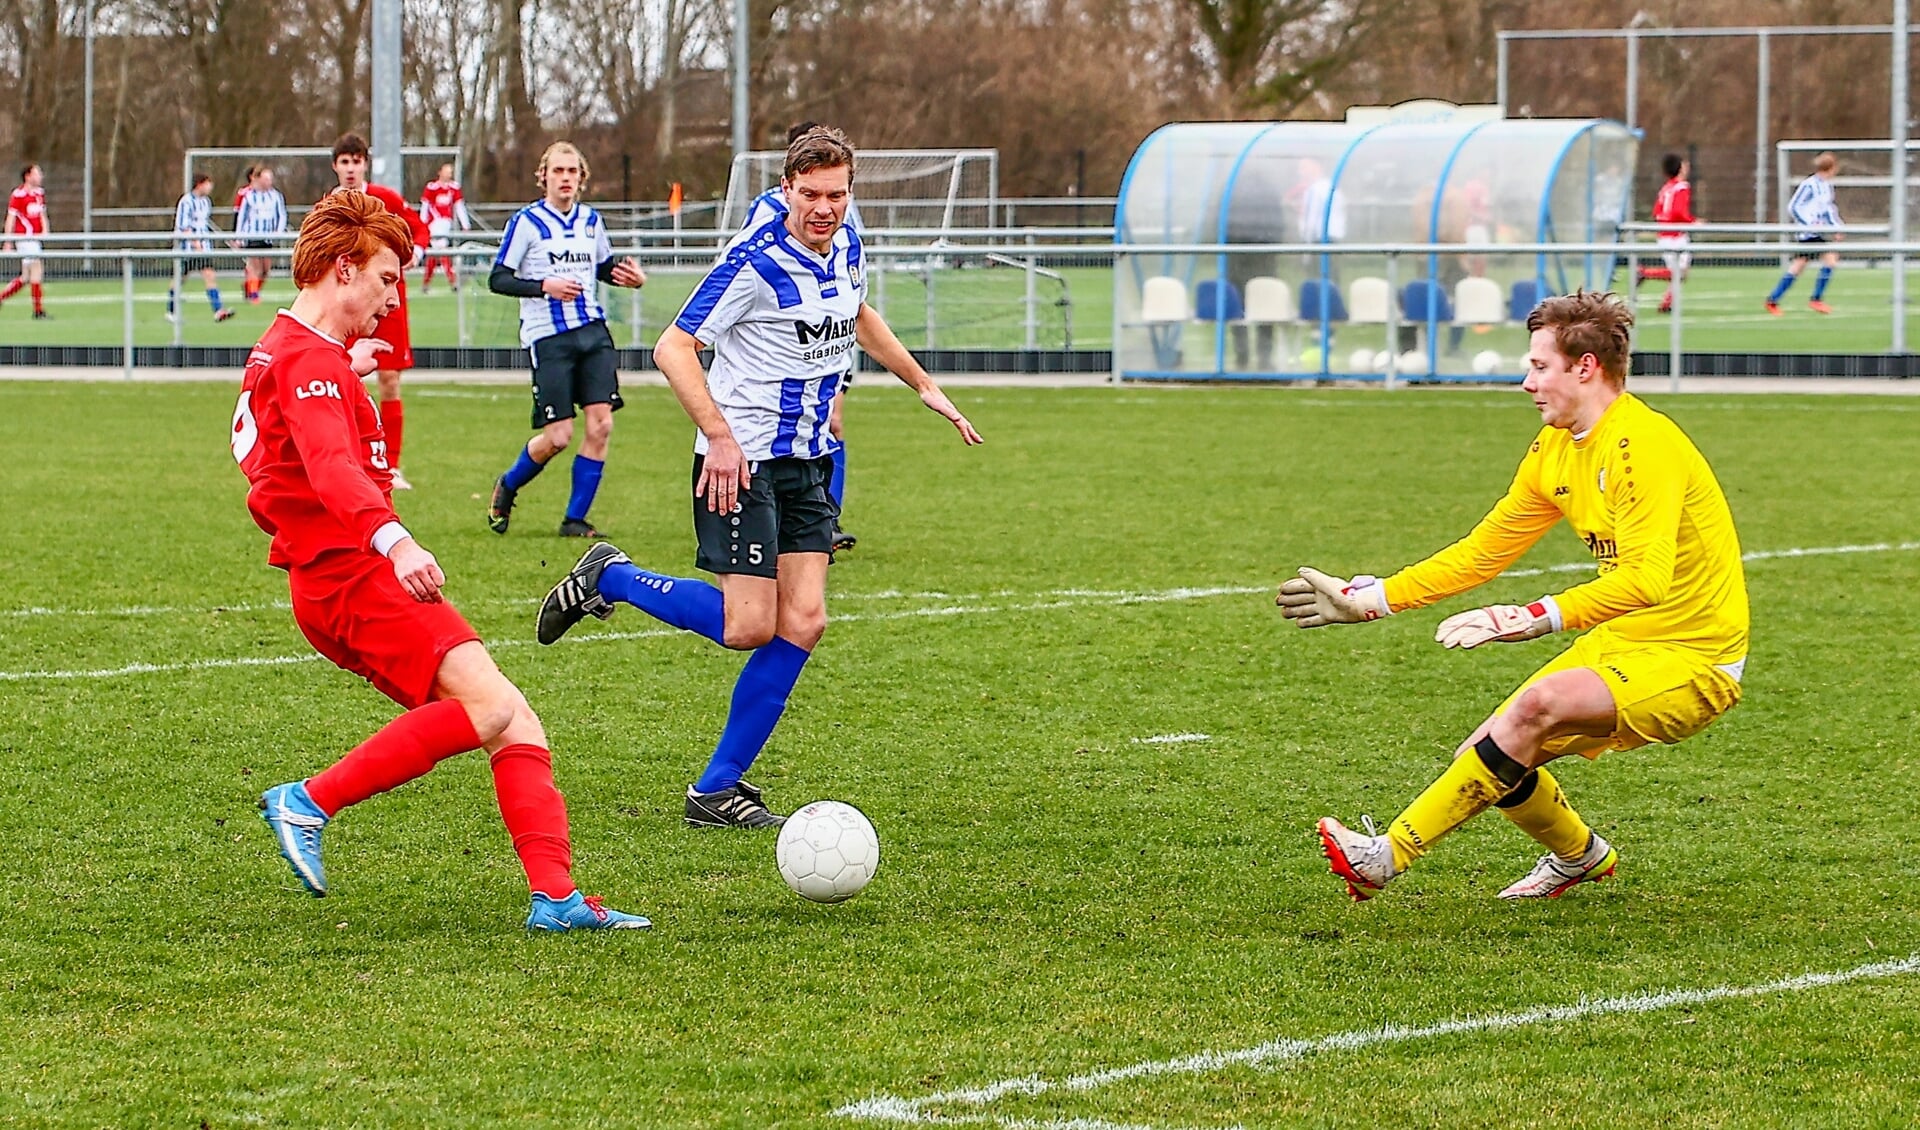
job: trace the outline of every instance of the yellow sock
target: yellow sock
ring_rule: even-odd
[[[1396,873],[1404,871],[1444,836],[1493,804],[1509,790],[1494,774],[1473,749],[1467,749],[1434,783],[1430,785],[1390,824],[1389,831]]]
[[[1529,795],[1511,806],[1502,803],[1500,811],[1516,826],[1564,860],[1578,860],[1585,852],[1591,838],[1591,829],[1569,805],[1559,784],[1545,768],[1535,770],[1538,778]]]

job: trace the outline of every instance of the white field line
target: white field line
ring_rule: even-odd
[[[1210,741],[1210,734],[1184,732],[1146,737],[1135,737],[1130,740],[1135,744],[1178,744]]]
[[[953,597],[958,603],[889,611],[834,614],[834,622],[848,623],[1044,611],[1093,606],[1113,607],[1185,601],[1224,595],[1245,595],[1269,592],[1271,585],[1187,587],[1147,592],[1064,589],[1041,595],[1054,598],[1021,603],[973,604],[974,596]],[[314,661],[316,654],[288,656],[218,658],[162,663],[136,663],[105,669],[0,671],[0,682],[105,678],[223,668],[283,665]],[[1747,552],[1744,561],[1920,550],[1920,541],[1894,542]],[[140,615],[210,611],[180,608],[136,608],[66,611],[39,607],[0,612],[1,617],[80,615],[85,616]],[[679,630],[663,628],[573,636],[575,643],[623,641],[680,635]],[[1518,578],[1591,570],[1592,562],[1577,562],[1537,568],[1508,570],[1501,577]],[[945,597],[942,593],[888,593],[868,594],[865,599],[917,599]],[[531,640],[506,639],[489,643],[490,648],[527,646]],[[233,605],[229,610],[285,609],[287,605]]]
[[[954,1106],[986,1107],[1007,1096],[1030,1097],[1055,1091],[1088,1092],[1119,1082],[1150,1077],[1207,1074],[1234,1067],[1269,1070],[1323,1053],[1353,1051],[1372,1046],[1470,1033],[1497,1031],[1611,1015],[1644,1013],[1723,1000],[1799,992],[1857,981],[1898,977],[1920,971],[1920,954],[1902,959],[1868,964],[1837,972],[1804,974],[1753,985],[1643,993],[1464,1018],[1415,1027],[1397,1025],[1353,1030],[1310,1039],[1280,1038],[1247,1048],[1223,1052],[1205,1052],[1169,1060],[1151,1061],[1054,1080],[1035,1075],[993,1083],[982,1087],[947,1091],[912,1100],[883,1095],[847,1104],[830,1113],[843,1118],[913,1124],[939,1123],[943,1116],[927,1113],[926,1108]]]

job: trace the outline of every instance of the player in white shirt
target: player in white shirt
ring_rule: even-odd
[[[533,426],[537,430],[507,472],[495,481],[487,521],[494,533],[506,534],[517,495],[572,440],[576,405],[585,412],[585,436],[572,464],[572,490],[559,535],[595,538],[603,536],[586,520],[603,475],[615,410],[624,405],[619,393],[618,354],[596,291],[596,281],[627,287],[643,286],[646,276],[632,257],[615,260],[604,223],[597,211],[578,199],[590,171],[577,147],[563,140],[547,147],[536,175],[546,195],[509,219],[488,283],[493,293],[520,298],[520,339],[532,358]]]
[[[1827,230],[1842,225],[1831,181],[1837,170],[1837,157],[1830,151],[1816,156],[1813,173],[1798,186],[1789,204],[1789,217],[1803,228],[1795,237],[1800,248],[1765,302],[1767,312],[1777,317],[1782,314],[1778,302],[1805,268],[1813,253],[1813,245],[1843,240],[1843,233]],[[1816,279],[1814,291],[1808,305],[1815,313],[1830,314],[1832,308],[1822,299],[1839,259],[1837,251],[1827,250],[1820,253],[1821,268]]]
[[[734,688],[728,718],[706,771],[686,792],[685,819],[692,826],[769,828],[783,823],[744,776],[771,734],[807,659],[826,628],[825,586],[836,508],[827,490],[829,442],[825,425],[834,399],[855,360],[856,344],[917,392],[925,405],[951,422],[968,446],[983,440],[865,299],[867,277],[860,239],[845,223],[855,173],[853,148],[837,130],[814,129],[790,144],[782,177],[789,213],[735,238],[655,346],[655,360],[697,430],[691,485],[698,567],[718,576],[718,584],[641,570],[611,544],[595,544],[541,603],[537,638],[551,644],[588,613],[606,619],[619,601],[728,648],[752,651]],[[698,350],[713,347],[713,368],[703,371]]]
[[[270,167],[263,165],[250,169],[248,186],[238,196],[235,212],[235,246],[251,250],[270,250],[277,246],[277,238],[288,233],[288,220],[284,197],[274,186],[274,173]],[[270,272],[272,260],[266,256],[249,256],[245,262],[244,296],[249,303],[259,304],[264,283]]]
[[[849,373],[846,383],[835,398],[828,424],[832,445],[829,455],[833,461],[828,490],[836,506],[844,512],[845,486],[847,463],[844,435],[844,404],[854,376]],[[749,204],[747,221],[741,229],[743,233],[756,230],[771,220],[784,219],[789,210],[783,185],[775,185],[761,193]],[[852,549],[859,539],[844,530],[836,517],[832,548],[836,551]],[[801,136],[814,129],[823,128],[819,122],[805,120],[789,128],[787,138],[790,146]],[[865,234],[857,203],[849,203],[845,223],[856,235]]]
[[[235,314],[235,309],[223,307],[213,260],[204,254],[213,248],[210,237],[214,230],[211,219],[211,177],[203,173],[195,175],[191,190],[177,201],[175,219],[176,250],[188,253],[181,258],[181,278],[196,271],[200,273],[216,322],[224,322]],[[167,314],[169,320],[177,320],[176,288],[169,287]]]

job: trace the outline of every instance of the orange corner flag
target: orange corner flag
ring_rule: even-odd
[[[668,202],[668,208],[671,215],[677,217],[681,214],[683,199],[683,186],[678,182],[674,182],[671,187]]]

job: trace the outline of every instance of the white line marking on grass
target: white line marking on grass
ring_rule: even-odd
[[[116,668],[87,670],[16,671],[0,672],[0,681],[87,679],[103,679],[131,675],[242,667],[290,665],[321,660],[324,656],[315,653],[304,655],[205,659],[162,664],[135,663]]]
[[[1137,744],[1176,744],[1211,741],[1211,736],[1203,733],[1196,733],[1184,732],[1146,737],[1133,737],[1130,742]]]
[[[1897,977],[1920,971],[1920,954],[1902,959],[1868,964],[1842,971],[1804,974],[1753,985],[1643,993],[1457,1019],[1416,1027],[1394,1025],[1343,1032],[1310,1039],[1278,1038],[1252,1047],[1224,1052],[1204,1052],[1175,1059],[1146,1062],[1053,1080],[1036,1075],[1002,1081],[977,1088],[946,1091],[916,1099],[880,1095],[841,1106],[830,1113],[842,1118],[914,1124],[942,1122],[943,1116],[926,1113],[928,1107],[955,1106],[986,1107],[1007,1096],[1036,1096],[1055,1091],[1088,1092],[1119,1082],[1150,1077],[1205,1074],[1232,1067],[1269,1070],[1323,1053],[1353,1051],[1372,1046],[1469,1033],[1497,1031],[1618,1014],[1638,1014],[1723,1000],[1800,992],[1856,981]]]

